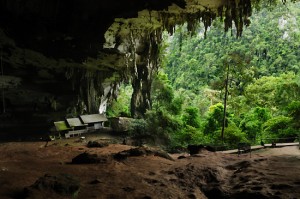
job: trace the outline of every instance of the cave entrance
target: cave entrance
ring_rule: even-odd
[[[258,95],[263,95],[263,90],[255,89],[248,87],[255,85],[257,79],[264,77],[279,76],[285,72],[299,73],[299,67],[295,67],[294,63],[299,63],[297,59],[299,51],[295,49],[295,43],[299,43],[299,32],[294,32],[298,25],[294,23],[298,15],[299,2],[295,4],[286,4],[283,9],[281,4],[272,8],[272,13],[267,9],[262,9],[258,12],[253,10],[252,17],[248,16],[252,23],[244,31],[240,38],[240,24],[234,22],[228,31],[224,32],[224,18],[222,22],[216,16],[216,20],[212,21],[209,27],[202,23],[193,24],[193,36],[190,30],[191,24],[187,23],[182,26],[175,26],[169,32],[171,36],[161,30],[152,36],[160,37],[155,41],[159,51],[149,51],[149,35],[144,33],[142,38],[133,34],[127,38],[127,48],[112,42],[117,49],[127,49],[128,56],[126,60],[129,67],[128,74],[138,80],[132,86],[140,98],[136,98],[135,110],[138,114],[143,113],[147,110],[146,99],[150,100],[150,109],[153,104],[152,94],[142,96],[141,92],[148,92],[152,87],[153,78],[161,69],[163,64],[164,73],[167,73],[175,96],[183,99],[183,110],[192,107],[197,107],[200,124],[191,124],[202,128],[203,133],[216,132],[220,135],[220,126],[225,126],[228,134],[224,135],[225,139],[232,139],[230,143],[237,144],[236,138],[240,140],[245,139],[256,143],[262,135],[261,127],[267,117],[268,111],[274,112],[271,106],[267,107],[268,102],[260,98],[261,103],[255,99],[255,92],[262,92]],[[154,55],[159,62],[149,66],[149,52],[158,53]],[[256,117],[257,128],[254,133],[246,124],[250,125],[252,117]],[[228,94],[228,112],[224,106],[224,93]],[[191,108],[189,113],[185,112],[190,117],[194,112]],[[258,112],[266,118],[261,119],[257,116]],[[207,125],[203,124],[210,122],[218,124]],[[148,79],[149,71],[153,75]],[[245,114],[248,119],[243,121]],[[145,87],[141,86],[147,80]],[[229,91],[224,91],[227,85]],[[142,104],[138,99],[143,99]],[[188,134],[185,139],[190,139]],[[292,79],[296,76],[290,75]],[[291,61],[291,57],[296,58]],[[281,48],[277,49],[279,44]]]
[[[121,61],[126,64],[121,69],[121,77],[131,80],[133,91],[131,103],[131,116],[137,118],[143,118],[146,111],[151,108],[151,96],[150,92],[154,74],[156,74],[160,66],[160,58],[161,48],[163,31],[167,30],[171,34],[173,34],[177,25],[187,24],[186,27],[189,32],[195,32],[199,23],[202,23],[204,27],[204,38],[208,29],[217,17],[222,17],[223,23],[225,27],[225,31],[231,30],[234,24],[236,28],[236,35],[240,36],[245,25],[249,25],[249,18],[252,12],[252,5],[258,4],[258,2],[251,4],[251,1],[214,1],[213,3],[205,1],[194,2],[188,1],[185,6],[181,7],[175,4],[170,5],[166,9],[160,10],[147,9],[139,11],[136,18],[117,18],[114,22],[108,29],[105,34],[105,40],[104,49],[108,50],[111,56],[112,51],[120,55],[124,55]],[[113,62],[117,65],[119,63]]]

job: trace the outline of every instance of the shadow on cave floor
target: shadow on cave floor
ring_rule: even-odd
[[[44,126],[40,127],[34,126],[36,127],[18,127],[6,129],[1,129],[0,127],[0,143],[11,142],[39,142],[44,141],[46,142],[48,138],[49,140],[49,135],[54,135],[49,132],[49,128],[48,126]],[[65,138],[63,133],[62,132],[60,139],[56,133],[55,140],[59,141],[66,142],[73,140],[78,140],[82,137],[89,137],[89,139],[96,140],[98,139],[103,140],[110,140],[111,143],[122,143],[124,139],[124,135],[122,133],[118,133],[104,128],[105,129],[97,130],[93,131],[69,138]]]

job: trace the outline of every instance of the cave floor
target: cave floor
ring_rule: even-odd
[[[112,154],[134,147],[117,143],[101,148],[87,148],[85,143],[89,140],[97,140],[95,136],[86,138],[85,142],[77,138],[52,141],[45,148],[45,142],[14,142],[0,143],[0,199],[15,198],[22,198],[22,193],[25,187],[32,185],[38,178],[48,174],[54,174],[63,173],[72,175],[80,180],[80,190],[77,197],[81,199],[96,198],[100,199],[117,198],[127,199],[136,198],[155,198],[159,199],[170,198],[281,198],[300,198],[300,149],[295,146],[254,151],[251,158],[248,154],[243,154],[239,157],[235,154],[226,154],[203,151],[196,155],[190,156],[186,154],[172,154],[174,161],[152,155],[146,156],[130,157],[122,161],[113,160]],[[88,152],[108,157],[104,163],[71,165],[72,158],[84,152]],[[73,198],[70,196],[62,196],[52,192],[37,193],[36,198]]]

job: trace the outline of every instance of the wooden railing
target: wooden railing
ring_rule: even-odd
[[[295,143],[295,142],[297,139],[299,143],[300,139],[300,136],[296,137],[292,137],[282,138],[265,138],[261,139],[261,145],[264,146],[266,144],[271,144],[272,147],[276,147],[276,144],[281,143]]]

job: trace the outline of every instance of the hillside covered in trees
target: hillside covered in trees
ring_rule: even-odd
[[[172,149],[190,144],[209,144],[218,145],[223,143],[230,148],[235,147],[238,142],[249,142],[253,144],[270,141],[270,138],[283,139],[294,141],[299,134],[300,104],[300,29],[300,3],[288,4],[272,7],[272,14],[266,9],[257,10],[252,14],[251,23],[244,31],[242,36],[237,38],[234,27],[231,32],[224,33],[222,24],[225,19],[215,20],[204,36],[204,27],[200,25],[194,34],[187,31],[185,25],[177,28],[173,35],[164,35],[164,44],[161,48],[161,63],[162,68],[156,77],[152,86],[152,110],[148,110],[145,119],[136,120],[132,125],[130,135],[146,137],[162,141]],[[129,109],[128,104],[131,93],[130,88],[123,86],[120,91],[120,96],[117,101],[112,103],[108,112],[109,116],[129,115]]]

